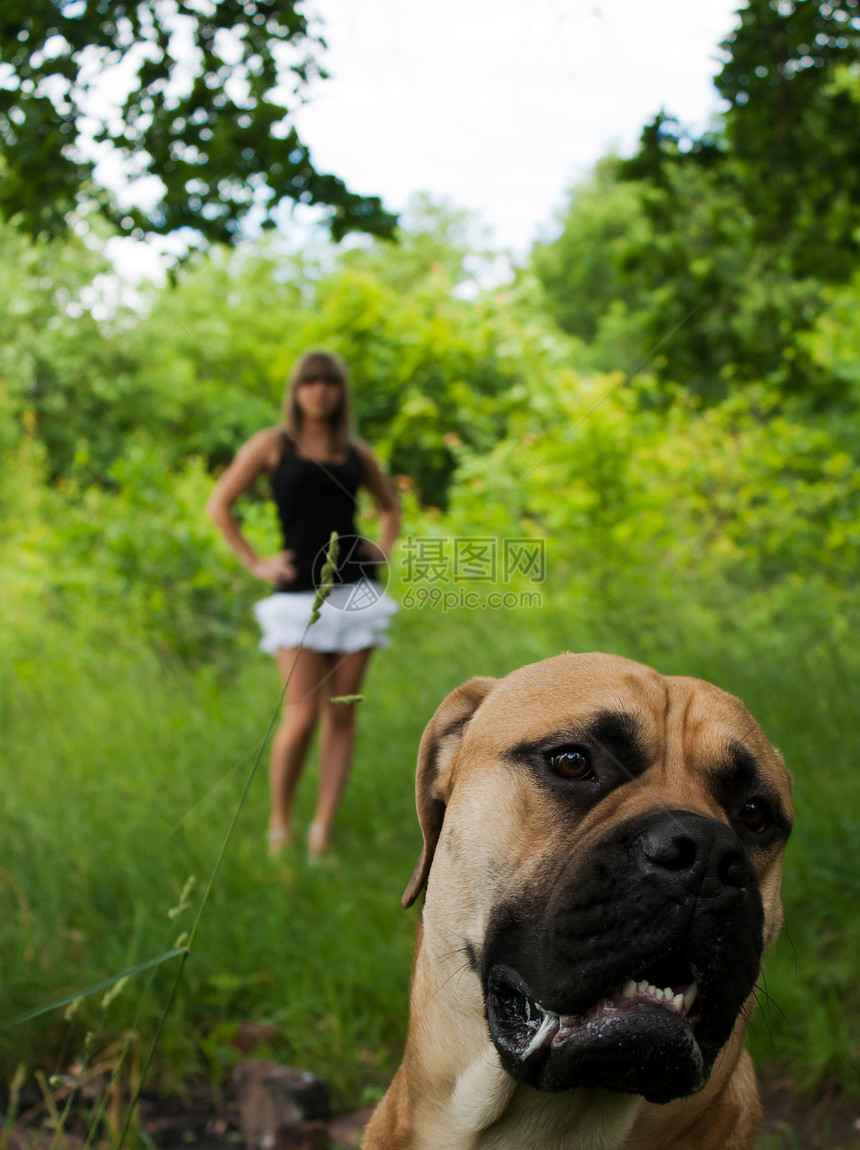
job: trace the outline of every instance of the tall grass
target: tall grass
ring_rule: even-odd
[[[402,913],[398,902],[421,844],[412,802],[415,755],[422,728],[446,692],[471,674],[498,674],[562,650],[606,649],[648,662],[665,672],[700,675],[743,697],[795,772],[797,827],[788,849],[785,888],[787,929],[766,962],[766,991],[750,1037],[755,1056],[765,1070],[788,1070],[805,1087],[833,1077],[860,1094],[860,997],[854,976],[860,929],[854,910],[858,882],[851,863],[860,830],[860,784],[851,737],[860,659],[848,631],[810,605],[742,600],[705,612],[700,604],[633,610],[621,597],[597,610],[555,591],[542,610],[505,613],[403,611],[396,620],[392,648],[374,656],[361,708],[359,746],[350,787],[336,826],[336,858],[331,866],[310,866],[300,848],[276,863],[266,853],[267,788],[263,772],[255,782],[221,871],[160,1044],[155,1073],[161,1084],[178,1089],[191,1070],[220,1082],[238,1055],[231,1041],[239,1019],[273,1022],[284,1037],[275,1053],[328,1078],[338,1107],[375,1099],[399,1060],[405,1028],[406,996],[415,912]],[[272,663],[259,655],[230,677],[211,667],[191,673],[137,648],[82,649],[60,623],[31,630],[19,620],[0,658],[0,723],[6,816],[0,827],[1,1020],[85,988],[166,950],[184,925],[167,917],[190,874],[202,881],[211,870],[280,689]],[[70,1022],[60,1010],[0,1035],[0,1071],[8,1083],[20,1062],[51,1075],[79,1057],[89,1030],[105,1045],[132,1024],[142,1036],[154,1032],[173,973],[159,967],[152,978],[136,977],[104,1009],[99,995],[84,1002]],[[312,761],[298,798],[299,826],[310,821],[315,778]]]

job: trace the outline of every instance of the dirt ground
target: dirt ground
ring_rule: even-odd
[[[784,1150],[860,1150],[860,1099],[847,1096],[835,1085],[812,1098],[799,1095],[790,1080],[784,1079],[760,1084],[765,1114],[762,1137],[781,1135]],[[773,1143],[767,1142],[769,1150]]]
[[[813,1097],[799,1095],[789,1080],[784,1079],[761,1084],[765,1115],[762,1131],[762,1144],[769,1150],[860,1150],[860,1100],[843,1094],[836,1085]],[[234,1103],[222,1102],[220,1115],[203,1104],[192,1110],[176,1110],[173,1120],[164,1112],[159,1120],[155,1112],[144,1123],[157,1145],[167,1150],[185,1150],[196,1142],[198,1150],[236,1150],[238,1142],[238,1117]],[[359,1144],[362,1131],[371,1114],[370,1108],[334,1119],[329,1125],[332,1150],[354,1150]]]
[[[849,1097],[834,1086],[814,1097],[800,1096],[788,1079],[761,1084],[765,1115],[760,1144],[762,1150],[860,1150],[860,1099]],[[169,1098],[152,1093],[145,1095],[140,1102],[141,1125],[158,1150],[239,1150],[242,1142],[237,1104],[228,1094],[218,1098],[201,1089],[192,1089],[184,1099]],[[316,1124],[306,1137],[284,1145],[282,1150],[314,1150],[327,1144],[330,1150],[356,1150],[372,1110],[367,1108],[334,1119],[324,1128]],[[9,1143],[9,1150],[46,1150],[54,1142],[52,1132],[32,1125],[14,1128]],[[80,1150],[85,1141],[85,1131],[75,1130],[73,1120],[67,1128],[68,1137],[55,1145],[63,1145],[66,1150]]]

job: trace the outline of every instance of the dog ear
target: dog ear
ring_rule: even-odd
[[[416,780],[416,806],[424,840],[423,848],[402,899],[403,909],[410,907],[426,883],[443,822],[445,809],[450,792],[450,767],[468,723],[497,680],[489,677],[475,677],[453,690],[443,701],[426,727],[420,744]]]

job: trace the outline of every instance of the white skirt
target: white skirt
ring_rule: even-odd
[[[398,605],[379,585],[365,579],[355,584],[336,585],[322,606],[319,619],[305,633],[316,592],[275,593],[254,604],[254,612],[263,633],[259,648],[275,656],[279,648],[292,649],[301,644],[305,648],[321,652],[351,652],[371,647],[388,646],[387,630]]]

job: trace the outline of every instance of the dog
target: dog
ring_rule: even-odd
[[[753,1007],[762,956],[780,930],[782,857],[792,824],[791,775],[740,700],[701,679],[666,676],[632,660],[605,654],[562,654],[496,679],[475,677],[450,693],[429,722],[420,745],[415,796],[424,846],[402,901],[408,908],[427,884],[413,961],[408,1033],[403,1062],[366,1129],[362,1150],[749,1150],[762,1118],[755,1073],[742,1041]]]

